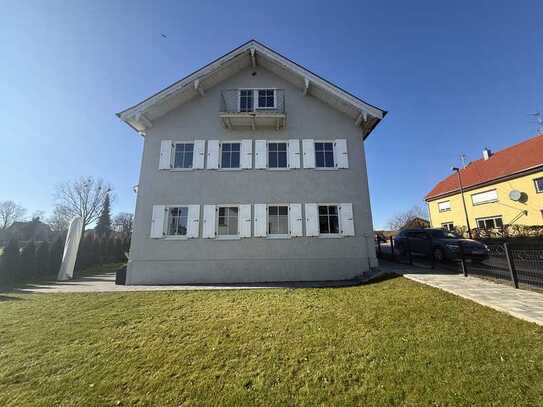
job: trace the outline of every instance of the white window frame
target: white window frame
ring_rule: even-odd
[[[448,231],[454,231],[454,223],[452,222],[442,222],[441,225],[442,228],[447,230]],[[449,226],[450,224],[450,228]]]
[[[342,233],[342,221],[340,207],[340,203],[317,203],[317,222],[319,233],[319,238],[340,238],[344,237]],[[338,233],[321,233],[320,228],[320,218],[319,207],[321,206],[336,206],[338,221]]]
[[[253,113],[255,110],[255,93],[253,88],[241,88],[239,89],[238,90],[238,113]],[[241,111],[241,92],[243,91],[251,91],[252,93],[253,103],[252,110],[248,111]]]
[[[170,162],[171,171],[190,171],[194,169],[194,161],[195,149],[196,145],[195,141],[173,141],[172,144],[172,151],[170,156],[171,164]],[[175,166],[175,162],[176,146],[179,144],[192,144],[193,146],[193,153],[192,163],[191,167],[186,168],[176,167]]]
[[[260,110],[277,110],[277,98],[278,88],[264,88],[238,88],[238,113],[252,113],[256,112]],[[274,95],[274,103],[273,107],[260,107],[258,103],[258,90],[272,90]],[[252,91],[253,102],[252,111],[241,111],[241,91]]]
[[[290,203],[271,203],[266,205],[266,214],[267,218],[266,227],[266,238],[271,239],[287,239],[291,238],[290,231]],[[287,207],[287,234],[273,234],[269,233],[268,227],[269,219],[270,219],[269,210],[270,207],[281,207]]]
[[[338,170],[337,163],[336,151],[335,144],[335,140],[314,140],[313,143],[315,166],[313,169],[320,170]],[[333,156],[334,162],[332,167],[321,167],[317,166],[317,160],[316,155],[317,153],[316,148],[316,144],[319,143],[331,143],[333,147]]]
[[[241,223],[240,216],[240,204],[216,204],[216,211],[215,228],[216,232],[215,235],[217,240],[241,240],[240,232],[241,228],[240,221]],[[238,217],[237,234],[235,235],[223,235],[219,234],[219,212],[220,208],[232,208],[234,207],[238,209],[238,214],[237,219]]]
[[[219,141],[219,149],[218,166],[218,170],[225,171],[236,171],[244,169],[241,167],[242,159],[242,141],[240,140],[231,140],[233,141],[227,140],[229,141]],[[239,167],[231,168],[232,167],[223,168],[222,165],[222,152],[223,144],[239,144],[239,148],[240,148],[239,152],[240,158],[239,163]]]
[[[442,213],[451,211],[452,209],[451,205],[450,200],[445,200],[447,201],[442,201],[437,203],[438,211],[438,212]],[[449,203],[447,204],[449,205],[447,209],[441,209],[440,205],[445,203]]]
[[[178,204],[180,205],[165,205],[165,209],[166,215],[164,218],[163,231],[164,238],[167,240],[189,240],[188,234],[189,228],[189,217],[190,205],[184,205]],[[186,208],[187,212],[187,218],[186,231],[185,235],[173,235],[169,234],[169,223],[170,209],[173,208]]]
[[[485,222],[488,220],[493,220],[494,224],[494,227],[489,229],[498,229],[502,227],[503,227],[504,223],[503,222],[503,217],[500,215],[495,215],[497,216],[493,216],[477,218],[476,219],[477,228],[481,229],[481,226],[480,228],[479,223],[480,221]],[[502,225],[501,227],[496,225],[496,219],[501,219]],[[486,225],[482,229],[483,229],[487,230]]]
[[[543,188],[540,189],[538,185],[538,181],[539,181],[543,182],[543,177],[539,177],[534,179],[534,184],[536,192],[537,193],[543,193]]]
[[[498,202],[499,200],[497,189],[493,188],[495,189],[491,189],[475,193],[473,193],[470,195],[471,201],[473,206],[485,205],[486,204]],[[491,192],[494,191],[496,192],[496,198],[494,199],[489,200],[475,203],[473,200],[473,196]]]
[[[266,169],[274,171],[278,170],[279,171],[289,170],[290,168],[290,163],[289,144],[288,140],[266,140]],[[277,144],[281,143],[286,145],[286,167],[270,167],[269,152],[269,143],[273,143]]]

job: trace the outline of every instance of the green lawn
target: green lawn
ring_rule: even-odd
[[[44,405],[217,405],[353,404],[362,405],[543,405],[543,328],[524,322],[431,288],[400,278],[396,278],[364,286],[330,289],[272,289],[268,290],[102,294],[0,294],[0,406]]]

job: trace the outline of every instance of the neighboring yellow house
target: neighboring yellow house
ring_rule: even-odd
[[[438,183],[426,197],[432,227],[444,227],[450,229],[467,226],[466,216],[460,191],[460,180],[463,188],[465,204],[470,228],[492,229],[511,224],[522,225],[543,225],[543,134],[493,154],[487,149],[483,150],[483,159],[472,162],[464,168],[452,171],[451,175]]]

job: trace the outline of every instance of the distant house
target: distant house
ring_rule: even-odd
[[[47,241],[51,240],[55,237],[55,233],[51,230],[50,226],[40,221],[39,216],[29,221],[19,222],[15,222],[6,229],[1,232],[0,239],[4,241],[14,239],[22,241]]]
[[[430,221],[427,221],[429,220],[418,217],[414,217],[410,219],[401,227],[401,230],[406,229],[427,228],[431,227],[430,226]]]
[[[487,149],[483,149],[483,158],[473,162],[439,182],[426,196],[432,226],[450,229],[467,226],[460,188],[460,180],[463,187],[465,204],[470,228],[493,229],[509,224],[528,225],[543,225],[543,134],[494,153]]]

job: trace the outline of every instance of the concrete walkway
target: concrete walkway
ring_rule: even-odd
[[[471,300],[480,304],[511,315],[518,318],[543,326],[543,294],[521,289],[516,289],[510,286],[495,283],[475,277],[465,277],[460,274],[452,274],[448,272],[441,273],[437,270],[428,271],[393,263],[383,262],[382,269],[399,274],[411,280],[437,288],[458,296]]]

